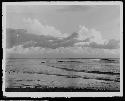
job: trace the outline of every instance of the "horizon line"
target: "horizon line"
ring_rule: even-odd
[[[6,58],[9,59],[121,59],[119,58]]]

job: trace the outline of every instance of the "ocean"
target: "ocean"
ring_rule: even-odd
[[[8,58],[7,60],[6,58],[5,78],[5,90],[8,92],[107,92],[105,91],[114,92],[120,92],[120,60],[115,58],[113,59],[97,59],[77,58],[44,58],[42,59],[38,58],[32,59],[34,58]]]

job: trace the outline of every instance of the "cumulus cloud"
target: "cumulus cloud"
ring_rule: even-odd
[[[7,34],[6,32],[7,38],[7,48],[12,48],[14,46],[19,45],[23,45],[24,48],[33,47],[40,47],[47,48],[51,48],[55,49],[53,48],[66,47],[72,46],[75,44],[73,43],[80,42],[76,39],[75,39],[78,35],[78,33],[74,33],[65,38],[61,39],[50,36],[39,35],[31,34],[30,34],[25,31],[24,31],[17,29],[7,29]],[[17,35],[18,33],[18,37],[16,37]]]
[[[36,42],[35,42],[31,40],[32,41],[27,41],[22,44],[24,48],[25,47],[31,47],[36,46],[34,45],[38,43]]]
[[[85,44],[86,47],[96,48],[107,49],[118,49],[120,47],[119,42],[118,40],[112,39],[107,42],[109,43],[103,44],[97,44],[96,42],[92,42],[88,44]]]
[[[120,48],[120,44],[118,40],[112,39],[107,42],[103,44],[99,44],[95,42],[81,42],[75,43],[75,46],[84,47],[98,48],[101,49],[119,49]]]
[[[95,42],[99,44],[105,44],[103,43],[107,41],[106,40],[102,38],[101,33],[95,29],[88,29],[87,27],[83,26],[80,25],[79,28],[80,28],[78,32],[78,34],[79,34],[77,39],[80,40],[88,40],[90,42]]]
[[[81,46],[80,47],[87,45],[89,45],[89,42],[78,42],[73,45],[77,46]]]
[[[40,34],[41,35],[35,35],[38,33],[30,34],[23,30],[15,29],[16,30],[8,29],[7,32],[7,48],[12,48],[14,46],[21,45],[25,48],[33,47],[37,47],[50,48],[55,49],[61,47],[75,47],[73,46],[86,47],[96,48],[107,49],[115,49],[119,48],[119,41],[114,39],[109,40],[103,39],[100,32],[94,29],[89,29],[84,26],[81,26],[79,31],[78,32],[78,33],[75,32],[66,37],[61,39],[58,37],[56,37],[48,35],[44,35]],[[18,38],[17,36],[18,34]]]
[[[7,49],[7,53],[11,53],[20,54],[32,54],[44,52],[45,49],[40,47],[30,47],[26,48],[22,46],[24,45],[17,45],[19,46],[15,46],[11,48]]]
[[[26,18],[28,19],[24,19],[23,22],[24,22],[24,26],[27,30],[27,31],[33,34],[38,35],[52,36],[58,38],[65,38],[69,36],[68,34],[64,33],[62,33],[54,27],[53,26],[49,26],[41,23],[41,22],[36,19]]]
[[[102,38],[101,32],[98,31],[94,29],[89,29],[84,26],[80,26],[80,30],[78,31],[78,35],[77,39],[83,41],[81,42],[75,43],[76,46],[85,47],[97,48],[104,49],[115,49],[119,48],[120,44],[119,46],[119,41],[114,39],[107,40]]]
[[[53,58],[55,57],[70,58],[68,57],[72,58],[76,57],[79,58],[77,57],[81,58],[79,57],[84,58],[93,58],[91,57],[95,58],[94,57],[100,58],[98,57],[107,57],[105,58],[110,57],[110,58],[113,57],[119,57],[119,50],[117,49],[109,50],[111,49],[100,49],[96,48],[94,49],[90,47],[76,47],[78,46],[70,47],[61,47],[54,49],[50,48],[34,47],[25,48],[21,45],[8,49],[7,50],[7,54],[14,54],[15,58],[18,53],[18,55],[20,54],[25,57],[31,56],[35,57],[33,56],[44,57],[53,57]]]

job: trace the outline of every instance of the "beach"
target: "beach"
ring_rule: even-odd
[[[7,62],[5,74],[6,76],[6,91],[13,92],[24,91],[39,92],[50,92],[54,91],[63,92],[63,91],[70,92],[74,92],[78,91],[83,92],[93,92],[101,91],[99,92],[107,91],[112,92],[116,91],[119,92],[120,90],[120,75],[119,68],[120,70],[119,61],[103,61],[100,59],[8,59]]]

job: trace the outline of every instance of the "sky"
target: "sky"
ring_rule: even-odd
[[[14,5],[7,5],[6,8],[6,25],[7,29],[14,29],[13,34],[11,30],[7,31],[7,33],[11,33],[12,34],[7,34],[8,38],[7,45],[8,43],[7,51],[8,53],[15,54],[21,56],[34,56],[39,57],[37,56],[54,57],[83,57],[85,58],[90,57],[88,58],[94,57],[92,58],[101,57],[119,57],[120,49],[119,50],[120,34],[120,6],[118,5],[29,5],[21,6],[23,5],[18,6]],[[26,32],[22,30],[18,30],[20,29],[24,29],[27,31]],[[14,41],[15,39],[15,42],[11,42]]]

